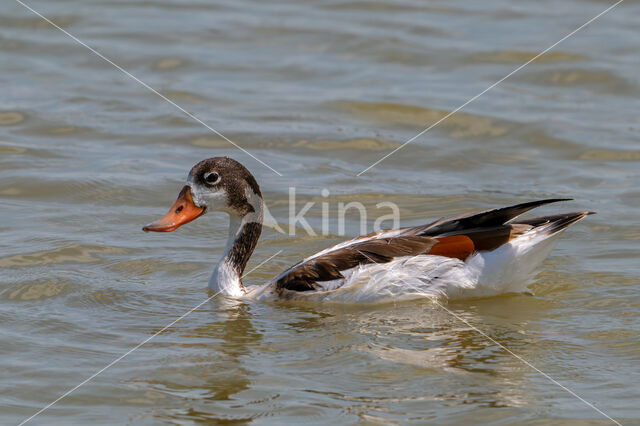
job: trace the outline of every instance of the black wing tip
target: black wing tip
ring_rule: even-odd
[[[588,216],[597,214],[597,212],[593,211],[580,211],[582,212],[569,213],[567,214],[572,214],[578,216],[580,216],[580,218],[583,218]]]
[[[526,209],[522,213],[537,207],[544,205],[559,202],[570,201],[574,200],[571,198],[551,198],[547,199],[543,199],[526,202],[505,207],[497,209],[499,211],[504,211],[512,209]]]
[[[572,201],[575,199],[571,198],[551,198],[547,199],[544,199],[536,201],[531,202],[534,203],[543,203],[541,204],[560,202],[568,201]]]
[[[548,234],[554,234],[563,230],[567,228],[573,224],[583,219],[587,216],[596,213],[591,211],[582,211],[584,212],[567,213],[562,215],[562,217],[542,226],[544,228],[544,232]]]

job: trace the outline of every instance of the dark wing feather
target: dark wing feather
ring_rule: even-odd
[[[413,228],[416,235],[434,236],[441,235],[454,235],[463,231],[467,231],[472,229],[498,227],[505,224],[520,215],[532,209],[546,204],[571,200],[569,199],[546,199],[514,205],[502,208],[483,211],[446,219],[441,219],[428,225]]]
[[[533,227],[538,227],[545,226],[544,232],[551,234],[558,232],[589,215],[595,214],[595,212],[585,211],[581,212],[575,212],[552,215],[532,218],[531,219],[519,220],[513,226],[523,225]]]
[[[432,238],[423,236],[401,236],[399,237],[383,238],[361,241],[355,241],[350,245],[336,249],[298,264],[279,276],[276,281],[277,288],[298,291],[308,291],[320,288],[319,282],[344,278],[341,272],[363,264],[378,263],[388,263],[396,257],[417,255],[427,253],[438,241]]]

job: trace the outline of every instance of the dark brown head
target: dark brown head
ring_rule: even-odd
[[[202,161],[195,165],[190,171],[185,185],[181,191],[178,198],[168,213],[159,220],[143,227],[143,231],[170,232],[204,214],[209,211],[222,211],[237,217],[243,217],[254,214],[256,216],[255,221],[262,222],[262,198],[260,189],[254,177],[242,164],[228,157],[214,157]]]

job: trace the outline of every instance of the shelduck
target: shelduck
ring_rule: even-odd
[[[193,167],[175,203],[164,217],[143,227],[143,231],[170,232],[210,211],[222,211],[230,216],[228,241],[223,256],[214,268],[209,284],[211,290],[234,298],[261,299],[313,299],[349,302],[367,302],[432,297],[456,298],[489,296],[512,292],[526,292],[535,270],[551,251],[553,242],[563,230],[592,213],[583,211],[524,219],[517,218],[524,213],[539,206],[570,199],[547,199],[437,220],[429,224],[381,231],[361,236],[330,247],[299,262],[268,282],[261,285],[245,287],[242,281],[243,273],[261,235],[264,209],[260,188],[254,176],[240,163],[228,157],[216,157],[201,161]]]

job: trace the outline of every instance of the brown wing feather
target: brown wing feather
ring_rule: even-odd
[[[396,257],[417,255],[427,253],[438,241],[430,237],[418,236],[399,236],[401,237],[382,238],[355,242],[345,247],[339,248],[296,265],[281,275],[276,282],[277,288],[298,291],[310,291],[321,287],[317,282],[328,281],[343,278],[342,271],[350,269],[359,265],[374,263],[388,263]]]

